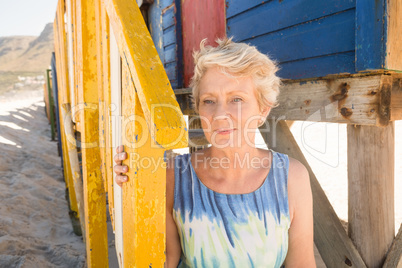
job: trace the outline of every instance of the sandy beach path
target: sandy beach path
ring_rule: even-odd
[[[41,90],[5,94],[0,97],[0,246],[0,268],[27,267],[85,267],[85,246],[81,237],[74,235],[69,217],[67,202],[65,198],[65,186],[60,161],[57,150],[57,142],[51,141],[50,128],[44,110],[43,96]]]

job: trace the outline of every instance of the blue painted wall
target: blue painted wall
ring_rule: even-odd
[[[385,0],[273,0],[269,1],[253,0],[226,0],[227,36],[233,36],[235,41],[245,42],[257,46],[260,51],[267,54],[279,63],[280,67],[279,75],[283,78],[292,79],[309,78],[341,73],[354,73],[358,71],[383,68],[385,48],[385,23],[383,19],[386,11]]]
[[[149,12],[151,34],[161,59],[163,63],[170,82],[173,89],[182,87],[183,82],[182,65],[182,53],[180,7],[180,1],[174,0],[157,0],[150,6]]]

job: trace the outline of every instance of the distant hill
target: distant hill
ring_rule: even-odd
[[[5,72],[25,72],[44,73],[50,64],[51,54],[54,50],[53,24],[49,23],[45,27],[41,34],[37,37],[33,36],[20,36],[0,37],[0,73]]]

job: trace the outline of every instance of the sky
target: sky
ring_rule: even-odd
[[[55,16],[57,4],[58,0],[0,0],[0,37],[6,36],[27,35],[38,36],[44,28],[47,23],[53,23]]]

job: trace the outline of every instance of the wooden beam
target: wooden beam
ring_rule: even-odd
[[[103,49],[102,34],[104,25],[102,25],[101,10],[101,0],[95,0],[95,5],[96,35],[96,50],[97,58],[96,56],[97,66],[97,82],[98,96],[99,118],[99,143],[101,166],[100,165],[101,173],[101,177],[103,181],[106,193],[108,189],[107,185],[108,185],[106,173],[106,123],[105,110],[108,108],[105,104],[104,91],[103,84],[104,86],[103,75],[103,60],[102,53]]]
[[[181,148],[187,146],[187,138],[184,119],[180,110],[176,108],[178,105],[163,66],[144,21],[140,11],[136,3],[129,0],[104,0],[105,6],[114,32],[116,37],[122,59],[128,67],[140,101],[144,116],[153,137],[155,137],[156,144],[166,149]]]
[[[70,169],[72,176],[73,183],[71,191],[75,190],[74,191],[75,196],[78,209],[78,215],[81,227],[81,233],[85,242],[85,206],[84,197],[83,182],[81,174],[81,168],[79,163],[77,149],[76,145],[77,145],[74,135],[73,125],[71,118],[71,109],[69,104],[65,104],[60,107],[61,113],[63,120],[63,127],[66,143],[66,148],[65,146],[66,153],[66,157],[68,157]]]
[[[398,120],[402,120],[402,74],[395,74],[393,75],[392,88],[391,94],[390,109],[390,120],[393,121]]]
[[[113,169],[114,162],[113,161],[113,156],[115,153],[112,142],[112,121],[111,110],[112,106],[111,97],[110,72],[110,33],[109,22],[104,5],[102,0],[101,5],[101,22],[103,31],[102,32],[102,65],[102,73],[104,96],[105,108],[104,112],[105,122],[105,142],[106,156],[105,162],[106,166],[107,188],[108,195],[109,213],[111,220],[113,230],[115,230],[114,208],[114,191],[113,187],[114,183],[113,174],[114,174]]]
[[[66,66],[65,49],[66,51],[64,40],[65,36],[64,19],[64,1],[59,1],[57,7],[56,18],[54,26],[55,42],[55,49],[56,63],[58,70],[61,71],[57,72],[58,80],[58,89],[60,90],[59,99],[59,116],[62,116],[62,107],[68,99],[68,81],[66,81],[66,76],[68,75]],[[73,216],[79,217],[79,211],[75,193],[74,188],[73,175],[71,171],[71,167],[70,162],[68,155],[68,146],[65,134],[64,122],[64,118],[59,118],[61,125],[61,131],[64,175],[68,191],[70,208],[70,209],[77,214]]]
[[[76,93],[80,101],[78,109],[79,109],[81,136],[82,160],[85,211],[86,247],[87,259],[88,267],[108,267],[108,251],[106,217],[106,195],[103,182],[101,177],[100,166],[99,135],[99,117],[97,79],[97,64],[95,7],[95,0],[77,0],[76,4],[77,38],[76,42],[77,52],[75,65],[76,69],[78,85]]]
[[[398,232],[397,236],[394,239],[383,266],[383,268],[401,268],[402,266],[402,225],[401,225]]]
[[[319,79],[295,81],[284,81],[278,100],[279,106],[271,111],[269,118],[279,120],[301,120],[322,122],[343,123],[353,124],[385,126],[392,120],[397,120],[402,119],[402,106],[400,102],[402,91],[395,81],[393,88],[393,82],[399,78],[398,74],[373,74],[366,74],[354,75],[347,77],[327,77]]]
[[[327,198],[310,166],[304,156],[285,121],[268,120],[260,129],[262,135],[269,148],[286,154],[300,161],[309,170],[313,199],[314,229],[314,241],[326,266],[330,268],[347,267],[366,267],[366,266],[352,242],[347,235],[340,221]]]
[[[395,146],[394,137],[394,121],[387,126],[383,127],[352,125],[347,125],[348,141],[348,218],[349,225],[348,230],[350,236],[368,267],[381,267],[385,259],[385,256],[394,238],[394,150]]]
[[[124,164],[130,167],[128,173],[129,181],[123,185],[123,245],[124,267],[163,267],[165,260],[165,233],[166,223],[165,218],[166,171],[164,165],[164,149],[157,146],[153,145],[153,139],[147,126],[139,98],[131,79],[130,70],[124,61],[122,67],[122,113],[124,120],[122,127],[123,141],[128,157]]]

